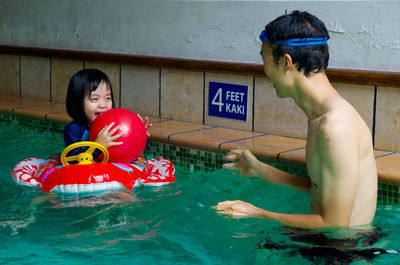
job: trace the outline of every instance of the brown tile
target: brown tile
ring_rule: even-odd
[[[346,99],[357,111],[364,120],[370,129],[372,129],[373,117],[374,102],[375,92],[375,87],[372,85],[362,85],[339,83],[332,83],[334,87],[342,97]]]
[[[25,98],[44,100],[50,101],[50,59],[46,57],[21,56],[21,96]]]
[[[168,120],[163,118],[151,116],[148,116],[150,124],[151,123],[155,123],[163,121],[168,121]],[[143,116],[142,118],[144,118]]]
[[[305,147],[305,141],[300,139],[279,136],[273,135],[263,135],[263,136],[247,139],[226,143],[221,145],[221,149],[225,152],[234,149],[241,148],[250,150],[254,154],[259,157],[273,159],[277,159],[279,153],[298,148]]]
[[[208,129],[190,132],[182,134],[176,134],[170,136],[170,142],[175,145],[193,148],[203,150],[215,152],[220,152],[220,145],[228,142],[237,140],[262,135],[259,133],[245,131],[226,128],[215,127]]]
[[[374,154],[375,158],[376,158],[388,155],[393,154],[393,152],[381,150],[374,150]]]
[[[206,124],[219,126],[250,131],[252,130],[253,108],[253,76],[243,76],[228,74],[206,73],[205,78],[205,85],[206,89],[205,94],[205,122]],[[248,90],[247,94],[248,98],[246,103],[239,103],[244,104],[247,106],[247,121],[244,121],[208,115],[209,111],[209,82],[215,82],[233,84],[238,85],[247,86]]]
[[[203,72],[198,72],[181,70],[171,69],[161,69],[161,117],[169,119],[182,120],[190,122],[203,123]]]
[[[1,95],[0,97],[0,101],[11,101],[18,100],[21,98],[18,96],[13,96]]]
[[[160,72],[159,68],[148,67],[132,65],[127,65],[123,64],[121,67],[121,107],[131,110],[142,115],[148,115],[159,116],[159,111],[160,77]]]
[[[376,110],[375,141],[375,148],[385,150],[399,152],[400,150],[400,105],[398,102],[400,102],[400,89],[397,87],[383,87],[379,86],[377,89]]]
[[[67,123],[72,121],[72,119],[65,110],[64,112],[59,112],[51,113],[47,114],[46,119],[53,121]]]
[[[272,83],[266,77],[256,77],[255,82],[255,92],[254,115],[254,131],[271,133],[272,134],[290,136],[302,138],[306,138],[307,130],[307,117],[291,98],[279,98],[276,93]]]
[[[51,68],[52,76],[51,80],[52,98],[52,102],[59,103],[65,103],[69,82],[73,74],[82,69],[83,69],[83,61],[52,58]]]
[[[393,154],[386,156],[380,157],[376,159],[378,172],[379,180],[379,182],[397,185],[400,185],[400,154],[396,153],[397,154]]]
[[[155,122],[149,131],[150,135],[150,139],[158,142],[169,143],[169,139],[168,139],[170,135],[181,133],[198,130],[204,129],[212,127],[213,126],[208,126],[204,125],[178,121],[170,120],[166,120],[168,121]]]
[[[72,119],[68,114],[66,110],[65,110],[62,112],[51,113],[47,114],[46,119],[51,120],[53,120],[59,122],[68,122],[72,121]],[[152,123],[156,123],[161,121],[165,121],[166,119],[159,118],[157,117],[149,116],[149,122]],[[146,117],[142,117],[143,119]]]
[[[20,79],[19,60],[19,55],[1,54],[0,52],[0,93],[3,95],[16,96],[20,96]]]
[[[17,100],[1,101],[0,102],[0,111],[12,112],[17,109],[22,108],[34,106],[47,105],[51,102],[39,100],[23,99],[15,99]]]
[[[292,150],[283,152],[279,154],[279,161],[287,163],[300,165],[305,166],[306,162],[306,158],[305,147],[306,143],[304,140],[304,144],[303,147],[299,148],[295,148]]]
[[[65,112],[65,104],[59,104],[48,102],[43,102],[43,104],[34,106],[31,106],[19,108],[14,109],[14,113],[29,116],[31,117],[44,119],[46,118],[48,114],[53,113],[61,112]]]
[[[112,90],[115,103],[116,107],[120,107],[120,97],[119,99],[120,91],[120,64],[114,63],[110,63],[98,61],[86,61],[85,64],[85,69],[90,68],[95,68],[100,70],[104,72],[109,78],[112,86]]]

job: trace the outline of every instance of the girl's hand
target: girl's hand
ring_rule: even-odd
[[[123,142],[113,142],[116,140],[121,136],[123,135],[123,132],[120,133],[113,136],[113,134],[119,130],[120,126],[115,126],[117,127],[111,128],[113,127],[115,123],[113,122],[108,125],[107,125],[99,132],[95,141],[96,142],[105,146],[107,149],[112,146],[115,146],[123,144]]]
[[[150,135],[148,131],[152,126],[152,125],[153,124],[149,123],[149,119],[146,115],[145,120],[144,122],[142,118],[138,113],[137,116],[141,119],[144,124],[148,138]]]

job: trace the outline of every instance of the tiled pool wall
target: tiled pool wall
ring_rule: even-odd
[[[210,173],[221,168],[224,162],[224,154],[199,150],[151,141],[143,154],[147,158],[154,158],[162,156],[169,159],[178,167],[187,171],[194,172],[201,172]],[[65,123],[31,118],[23,116],[0,112],[0,123],[12,124],[16,124],[35,130],[41,130],[52,131],[60,134],[62,138]],[[399,203],[399,186],[381,183],[379,183],[378,190],[378,201],[386,205],[393,205]],[[277,163],[269,161],[263,161],[280,169],[298,176],[308,177],[306,168],[300,166],[290,165],[286,163]]]
[[[0,53],[0,95],[19,96],[23,98],[45,100],[56,103],[64,103],[69,80],[74,73],[83,68],[97,68],[103,71],[110,77],[117,106],[129,109],[140,114],[169,119],[264,133],[302,138],[306,137],[307,120],[305,116],[291,99],[279,99],[269,79],[263,76],[184,70],[186,69],[163,68],[139,65],[98,61],[90,61],[63,59],[59,58],[19,55]],[[332,83],[338,92],[356,108],[373,133],[375,149],[400,152],[400,137],[397,137],[400,130],[400,117],[399,104],[395,104],[400,101],[400,88],[371,85],[363,85],[339,83]],[[209,89],[210,82],[215,82],[248,86],[247,117],[245,121],[212,116],[208,115]]]
[[[265,76],[209,72],[170,68],[165,68],[101,61],[90,61],[58,58],[47,56],[34,56],[0,53],[0,91],[2,95],[16,96],[28,99],[37,99],[57,103],[64,103],[69,80],[74,73],[83,68],[97,68],[105,72],[110,78],[116,105],[145,115],[209,125],[215,125],[230,128],[293,137],[306,138],[307,119],[291,99],[279,99],[270,81]],[[399,105],[395,102],[400,102],[400,89],[396,87],[339,83],[332,83],[338,92],[356,108],[373,133],[375,149],[397,152],[400,150],[400,116]],[[217,82],[248,86],[248,113],[245,121],[217,117],[208,115],[208,94],[210,82]],[[222,154],[196,150],[162,143],[152,142],[146,151],[146,155],[162,155],[171,159],[180,167],[188,170],[209,172],[221,167],[223,160]],[[17,122],[29,127],[49,129],[62,132],[63,124],[48,121],[28,119],[2,113],[0,117],[3,122]],[[379,183],[379,200],[385,203],[398,203],[399,186]],[[298,175],[307,175],[304,168],[278,164],[277,166]]]

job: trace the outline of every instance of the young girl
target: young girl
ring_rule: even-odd
[[[89,141],[89,136],[90,126],[101,113],[115,107],[111,84],[107,75],[98,69],[83,69],[74,74],[71,79],[68,88],[66,103],[67,112],[73,121],[67,124],[64,130],[64,140],[66,146],[76,142],[85,141]],[[95,141],[103,145],[107,148],[123,144],[120,142],[116,141],[123,133],[112,135],[118,131],[120,126],[113,127],[115,123],[110,123],[100,131]],[[84,151],[86,147],[73,149],[68,155],[76,155]],[[148,121],[147,116],[144,123],[147,131],[151,126]]]

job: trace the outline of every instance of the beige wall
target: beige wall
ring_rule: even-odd
[[[40,99],[60,103],[64,103],[69,80],[73,73],[83,68],[95,67],[103,71],[110,77],[117,106],[129,109],[140,114],[171,119],[258,132],[302,138],[306,138],[307,130],[307,120],[305,116],[291,99],[281,99],[276,96],[274,88],[268,78],[260,76],[256,77],[245,75],[197,72],[179,69],[162,68],[105,62],[73,60],[42,57],[0,54],[0,95],[21,96],[25,98]],[[400,151],[400,103],[400,88],[390,87],[377,87],[370,85],[359,85],[339,83],[332,83],[338,92],[356,108],[371,130],[375,129],[375,148],[392,151]],[[221,82],[248,86],[248,113],[246,121],[216,117],[208,115],[208,90],[209,82]]]

